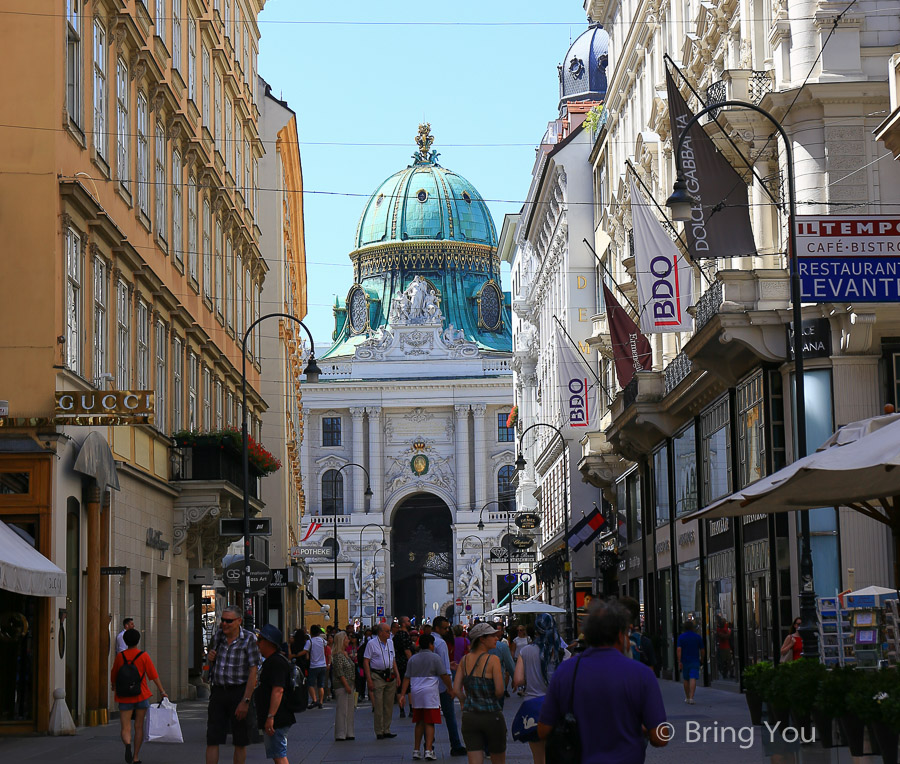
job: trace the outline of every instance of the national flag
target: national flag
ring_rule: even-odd
[[[306,533],[302,539],[301,538],[301,543],[306,541],[321,527],[321,523],[315,522],[311,522]]]
[[[633,175],[630,179],[636,282],[640,315],[640,327],[644,334],[692,331],[693,321],[686,309],[692,304],[693,288],[693,269],[690,263],[667,234],[642,194]]]
[[[597,399],[597,390],[589,381],[590,371],[587,365],[587,361],[581,353],[575,349],[558,324],[555,329],[555,336],[557,367],[557,383],[558,395],[563,415],[563,429],[570,435],[596,430],[599,425]]]
[[[726,257],[755,254],[756,250],[750,221],[746,183],[716,147],[699,123],[695,123],[684,140],[681,155],[681,166],[684,173],[688,191],[697,201],[692,211],[692,220],[685,223],[685,231],[689,252],[693,259]],[[666,75],[669,115],[673,147],[677,147],[677,143],[685,127],[693,115],[674,81],[671,71],[667,68]]]
[[[573,552],[576,552],[584,546],[592,541],[599,534],[606,522],[599,508],[595,506],[594,510],[586,516],[581,519],[570,531],[567,541]]]
[[[613,347],[615,368],[620,387],[625,388],[632,380],[637,370],[650,370],[652,366],[652,350],[648,339],[640,331],[634,322],[616,300],[609,288],[604,284],[603,289],[606,312]]]

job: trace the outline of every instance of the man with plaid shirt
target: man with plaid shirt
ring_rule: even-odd
[[[255,637],[252,633],[242,628],[242,614],[236,607],[228,606],[222,612],[220,629],[214,637],[207,658],[210,665],[211,692],[208,708],[206,764],[218,764],[219,746],[226,743],[226,737],[230,726],[234,748],[233,764],[244,764],[246,757],[246,747],[249,742],[249,729],[247,717],[251,697],[256,686],[258,670],[261,660]]]

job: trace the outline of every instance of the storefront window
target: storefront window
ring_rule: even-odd
[[[639,540],[642,536],[642,523],[641,518],[642,506],[640,492],[640,472],[636,469],[626,478],[627,490],[627,527],[628,543]]]
[[[703,462],[703,500],[704,506],[730,493],[730,435],[728,398],[724,397],[701,415],[702,450]]]
[[[767,538],[744,545],[744,581],[746,589],[746,623],[747,659],[750,664],[770,659],[772,638],[771,631],[771,582],[768,570],[769,552],[769,543]]]
[[[659,571],[658,579],[659,627],[659,653],[664,675],[668,674],[669,678],[674,678],[674,637],[672,629],[672,614],[673,610],[671,570],[667,569]]]
[[[734,550],[729,550],[710,555],[707,559],[708,605],[707,623],[709,632],[707,642],[710,652],[710,671],[713,679],[737,679],[734,661],[734,636],[733,631],[735,622],[734,573]]]
[[[765,472],[765,451],[762,372],[760,372],[737,387],[738,428],[738,449],[739,471],[737,489],[743,488],[762,477]]]
[[[690,426],[675,436],[672,442],[674,466],[675,499],[676,517],[697,510],[697,480],[695,438],[695,428],[692,423]]]
[[[680,626],[689,620],[693,620],[696,624],[700,624],[702,600],[700,569],[700,562],[698,558],[678,565],[678,579],[680,604],[679,608],[680,614]]]
[[[620,517],[624,514],[628,505],[626,480],[622,479],[616,485],[616,514]],[[623,527],[619,524],[617,537],[618,542],[623,549],[630,539],[627,521]]]
[[[664,444],[660,449],[653,453],[654,498],[656,506],[656,523],[657,527],[670,521],[670,513],[668,491],[668,447]]]

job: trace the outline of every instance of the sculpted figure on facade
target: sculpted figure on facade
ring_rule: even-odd
[[[468,560],[464,569],[459,572],[459,590],[463,598],[480,599],[484,598],[484,592],[477,557],[471,556]]]
[[[391,304],[390,317],[390,322],[395,325],[433,323],[440,323],[443,319],[439,304],[440,300],[435,290],[429,287],[428,283],[424,277],[417,275],[407,289],[395,297]]]
[[[357,563],[354,567],[353,576],[353,586],[358,600],[361,594],[364,604],[368,601],[370,602],[374,599],[379,588],[383,591],[384,577],[384,573],[375,566],[374,560],[364,558],[361,564]]]

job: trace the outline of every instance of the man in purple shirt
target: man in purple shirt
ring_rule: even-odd
[[[623,652],[631,647],[627,635],[629,624],[629,613],[619,603],[594,601],[584,625],[583,632],[588,648],[581,654],[561,663],[553,675],[539,716],[538,733],[542,739],[547,737],[557,723],[561,722],[572,706],[577,721],[582,747],[582,764],[643,764],[647,738],[654,747],[665,746],[669,737],[665,728],[660,736],[659,728],[666,720],[665,708],[656,677],[649,667],[627,657]],[[572,692],[573,675],[575,679],[574,700]]]

